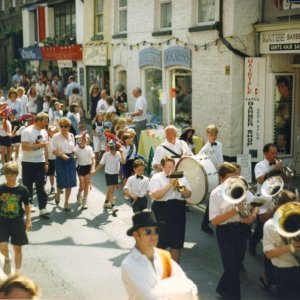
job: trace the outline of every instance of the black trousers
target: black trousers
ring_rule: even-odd
[[[300,267],[280,268],[273,266],[275,280],[277,288],[279,299],[291,299],[296,300],[300,299]]]
[[[22,162],[22,176],[23,184],[28,188],[30,196],[31,198],[33,195],[33,183],[35,183],[36,191],[39,207],[39,209],[43,209],[46,207],[47,201],[47,195],[44,188],[45,181],[45,163],[44,163]]]
[[[210,221],[209,220],[209,200],[207,200],[206,208],[203,218],[202,222],[202,226],[204,227],[208,226]]]
[[[245,249],[245,244],[247,237],[244,233],[248,231],[248,225],[240,223],[230,223],[225,225],[218,225],[216,229],[217,240],[220,251],[223,267],[224,271],[221,277],[216,290],[219,293],[223,293],[227,297],[231,299],[241,299],[240,284],[240,280],[239,273],[241,264],[244,257]]]

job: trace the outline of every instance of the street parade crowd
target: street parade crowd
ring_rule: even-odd
[[[28,244],[27,231],[31,229],[31,214],[36,208],[33,202],[34,188],[38,203],[39,215],[48,218],[50,214],[47,208],[48,195],[45,190],[45,183],[48,179],[51,187],[49,193],[55,195],[56,206],[62,205],[66,213],[71,211],[70,202],[75,202],[70,197],[72,189],[77,189],[76,202],[81,209],[88,209],[88,196],[93,175],[103,168],[107,189],[103,207],[116,215],[118,208],[115,202],[114,189],[122,183],[124,200],[132,205],[132,226],[126,233],[135,239],[135,247],[123,261],[121,269],[122,280],[129,299],[199,299],[199,294],[196,285],[186,276],[180,265],[181,251],[184,245],[186,225],[186,213],[192,203],[188,201],[199,187],[189,174],[189,170],[178,168],[182,162],[200,164],[205,170],[204,160],[210,161],[217,184],[212,184],[207,177],[208,200],[201,228],[206,234],[215,234],[210,224],[214,225],[223,267],[223,273],[216,288],[217,294],[225,299],[241,299],[240,272],[245,271],[243,263],[247,250],[255,256],[257,244],[262,240],[265,263],[264,272],[258,279],[266,290],[276,288],[279,299],[300,299],[300,262],[299,258],[300,242],[293,233],[300,230],[299,222],[300,210],[296,194],[286,188],[283,172],[287,168],[277,158],[277,144],[267,143],[263,149],[264,159],[256,164],[254,172],[258,190],[251,192],[245,180],[240,176],[241,168],[237,163],[224,162],[222,144],[218,139],[219,128],[212,124],[206,127],[207,142],[197,154],[192,140],[195,130],[190,127],[181,128],[180,137],[174,124],[164,127],[165,141],[155,149],[152,163],[137,154],[141,131],[146,129],[147,100],[142,96],[142,90],[137,87],[132,92],[135,102],[134,110],[128,113],[127,98],[124,85],[118,84],[117,93],[110,97],[107,90],[100,90],[96,83],[92,85],[89,92],[91,127],[87,126],[81,87],[71,75],[68,80],[68,84],[64,90],[60,76],[42,73],[30,82],[27,75],[17,69],[6,97],[0,89],[0,131],[1,171],[6,181],[0,185],[0,250],[4,258],[3,272],[12,276],[12,259],[9,253],[8,242],[12,243],[14,254],[15,274],[0,285],[0,299],[7,298],[14,289],[28,294],[29,299],[39,296],[38,287],[28,279],[21,275],[22,257],[22,246]],[[152,171],[147,177],[144,173],[150,162]],[[16,180],[21,172],[22,185]]]

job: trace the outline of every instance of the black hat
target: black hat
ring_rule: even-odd
[[[195,130],[193,128],[189,127],[184,127],[186,128],[182,128],[181,133],[180,139],[185,138],[188,133],[189,132],[191,131],[193,135],[195,132]]]
[[[151,211],[141,211],[143,212],[139,212],[133,215],[132,219],[133,225],[130,229],[127,230],[127,234],[128,236],[132,236],[133,234],[133,232],[142,227],[153,226],[158,226],[162,224],[161,222],[157,222],[157,221],[153,212]]]

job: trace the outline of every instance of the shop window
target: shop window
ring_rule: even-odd
[[[68,36],[71,37],[75,37],[76,35],[76,19],[75,8],[75,4],[72,0],[72,2],[63,3],[54,7],[55,29],[55,36],[58,37],[64,37]]]
[[[104,22],[103,24],[104,16],[103,10],[104,4],[104,0],[95,0],[95,34],[98,34],[103,32]]]
[[[192,76],[190,71],[177,69],[177,70],[172,71],[172,86],[171,90],[172,96],[171,94],[172,100],[172,113],[171,117],[175,124],[181,127],[187,126],[192,124]]]
[[[150,68],[145,70],[145,96],[148,102],[148,113],[152,114],[151,118],[151,122],[157,123],[158,124],[162,124],[163,113],[162,98],[162,71],[159,69]]]
[[[119,0],[119,32],[126,32],[127,30],[127,0]]]
[[[294,76],[293,74],[275,74],[275,95],[274,104],[275,102],[274,111],[274,142],[277,146],[279,155],[290,155],[292,147],[292,126],[293,98]]]
[[[198,0],[198,23],[211,22],[215,21],[216,1],[214,0]]]
[[[160,28],[163,29],[167,28],[171,28],[172,24],[172,3],[173,2],[169,1],[162,0],[160,4]]]

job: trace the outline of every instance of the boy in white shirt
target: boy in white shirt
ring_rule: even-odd
[[[99,164],[91,173],[92,175],[99,171],[105,165],[105,176],[107,188],[106,198],[103,208],[107,209],[111,208],[113,213],[119,210],[115,207],[114,198],[114,189],[117,184],[118,186],[118,177],[120,169],[120,163],[125,164],[125,159],[121,148],[117,149],[116,143],[111,139],[107,144],[109,151],[104,153]]]
[[[126,196],[130,197],[132,204],[132,208],[134,213],[143,211],[143,210],[147,208],[147,198],[146,196],[148,192],[149,188],[149,178],[145,176],[144,177],[145,164],[143,160],[139,159],[133,162],[133,169],[135,174],[128,178],[128,179],[124,188],[124,192]]]

